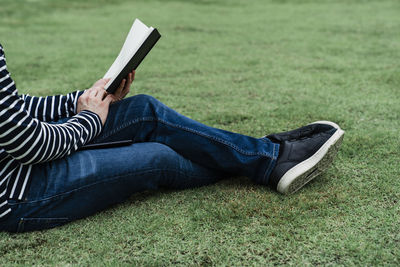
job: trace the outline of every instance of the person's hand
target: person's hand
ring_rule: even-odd
[[[107,95],[106,91],[105,91],[104,87],[109,80],[110,79],[100,79],[90,88],[85,91],[79,98],[77,104],[77,113],[78,113],[84,110],[88,110],[93,112],[100,116],[103,126],[108,114],[109,106],[113,99],[112,95]]]
[[[135,77],[135,70],[132,71],[132,72],[128,74],[127,78],[126,78],[122,80],[120,85],[116,91],[112,94],[108,94],[113,98],[112,103],[122,100],[128,93],[129,93],[131,85]]]

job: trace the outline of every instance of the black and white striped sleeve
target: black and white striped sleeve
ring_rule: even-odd
[[[25,107],[30,116],[44,122],[56,121],[62,118],[70,117],[76,114],[77,107],[77,103],[79,96],[85,91],[78,91],[63,95],[49,96],[43,97],[39,97],[21,94],[21,98],[25,101]]]
[[[7,68],[4,53],[0,45],[0,147],[4,149],[7,153],[22,164],[33,164],[52,160],[69,154],[90,141],[102,131],[102,124],[98,115],[89,111],[83,111],[70,118],[66,123],[60,124],[49,124],[31,116],[27,111],[24,100],[17,94],[17,90],[14,82],[11,78]]]

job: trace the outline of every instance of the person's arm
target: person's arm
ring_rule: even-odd
[[[76,114],[77,107],[77,103],[79,98],[85,91],[74,91],[76,92],[69,93],[65,95],[59,95],[42,97],[32,96],[25,94],[19,96],[24,100],[26,109],[30,116],[46,122],[52,121],[56,121],[62,118],[70,117]]]
[[[76,91],[65,95],[61,95],[41,97],[32,96],[24,94],[20,95],[25,102],[25,106],[28,113],[33,117],[45,122],[56,121],[63,118],[71,117],[77,113],[78,99],[85,91]],[[112,94],[113,102],[116,102],[122,99],[129,93],[131,85],[134,79],[135,75],[135,70],[128,74],[127,78],[122,80],[120,85],[114,94]]]
[[[24,100],[18,96],[16,87],[7,69],[4,53],[0,44],[0,147],[22,164],[33,164],[47,161],[62,157],[69,154],[90,141],[101,132],[104,121],[107,116],[108,106],[111,101],[108,97],[103,100],[101,96],[97,97],[93,108],[92,100],[94,96],[89,95],[89,91],[85,96],[86,102],[82,111],[63,124],[48,124],[30,116],[26,109]],[[91,94],[99,90],[95,88],[90,90]]]

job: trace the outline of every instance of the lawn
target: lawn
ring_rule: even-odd
[[[288,197],[280,195],[266,187],[252,184],[247,178],[239,177],[225,180],[214,185],[190,190],[147,192],[135,195],[127,202],[96,215],[52,230],[21,234],[0,233],[0,266],[19,265],[143,265],[148,266],[171,265],[392,265],[400,265],[400,116],[400,15],[400,1],[391,1],[233,0],[130,0],[107,1],[103,0],[0,0],[0,41],[5,48],[8,66],[20,92],[36,95],[58,94],[86,88],[103,75],[115,58],[135,17],[147,24],[157,27],[163,36],[138,70],[133,92],[150,94],[187,116],[213,126],[254,136],[291,129],[321,119],[336,121],[347,133],[338,156],[330,169],[299,192]]]

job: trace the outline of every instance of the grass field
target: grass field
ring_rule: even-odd
[[[187,116],[213,126],[254,136],[291,129],[321,119],[336,121],[347,133],[336,161],[326,173],[289,198],[280,195],[265,187],[255,185],[245,178],[233,178],[208,187],[182,191],[147,192],[133,196],[128,202],[89,218],[47,231],[22,234],[0,233],[0,266],[17,265],[172,265],[393,265],[400,265],[400,60],[400,1],[390,1],[234,0],[114,1],[98,0],[0,0],[0,40],[6,51],[8,65],[21,93],[40,95],[56,94],[86,88],[103,75],[116,56],[134,18],[138,17],[147,24],[158,27],[163,37],[137,72],[134,92],[150,94]]]

